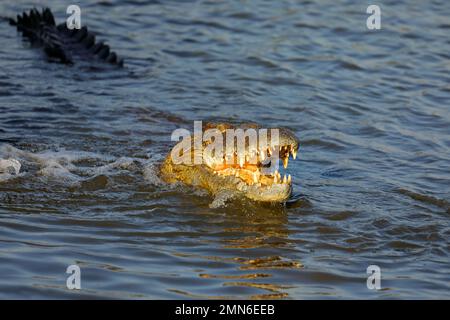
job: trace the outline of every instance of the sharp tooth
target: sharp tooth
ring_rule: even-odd
[[[268,156],[270,157],[272,155],[272,151],[271,148],[268,148],[267,151]]]
[[[288,183],[290,184],[292,181],[291,175],[289,173],[288,178]]]
[[[274,183],[278,183],[278,177],[276,174],[274,177]]]
[[[286,169],[288,165],[288,157],[284,157],[286,158],[283,158],[283,167]]]
[[[295,160],[297,155],[297,151],[296,150],[292,150],[293,159]]]
[[[239,177],[239,174],[237,170],[235,173],[235,177]]]
[[[287,182],[287,178],[285,174],[283,178],[283,183],[286,184]]]

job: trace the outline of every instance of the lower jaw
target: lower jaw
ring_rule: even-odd
[[[252,200],[260,202],[278,202],[276,203],[286,202],[289,198],[292,192],[292,185],[282,185],[280,184],[278,189],[275,185],[270,189],[261,189],[258,193],[258,191],[249,192],[245,193],[246,197]]]
[[[268,203],[282,203],[286,202],[289,198],[290,196],[290,192],[286,197],[282,197],[266,198],[255,197],[251,195],[244,195],[249,199],[257,202]]]
[[[220,171],[214,171],[214,173],[220,176],[225,177],[232,177],[236,176],[244,182],[249,187],[256,185],[263,188],[268,188],[279,185],[286,186],[291,186],[291,179],[289,174],[289,179],[286,179],[287,176],[285,175],[283,180],[277,170],[275,173],[279,175],[274,179],[273,174],[269,174],[269,175],[261,173],[261,171],[245,170],[235,175],[233,171],[231,173],[224,170]],[[254,173],[256,177],[253,181],[252,177]],[[239,169],[231,169],[237,171]]]

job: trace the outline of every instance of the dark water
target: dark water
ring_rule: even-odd
[[[126,58],[126,69],[101,71],[84,66],[69,67],[45,62],[40,51],[29,49],[13,28],[0,23],[0,158],[19,160],[22,165],[20,176],[0,175],[0,298],[416,298],[450,298],[449,253],[450,222],[450,3],[446,1],[378,1],[382,11],[382,30],[368,31],[365,1],[110,1],[80,1],[83,21]],[[251,202],[233,201],[211,208],[212,196],[184,187],[168,187],[157,178],[157,164],[171,148],[170,133],[181,126],[192,130],[193,120],[255,121],[265,126],[284,126],[293,129],[301,140],[300,159],[288,165],[294,181],[294,196],[286,207],[264,207]],[[0,14],[10,16],[37,5],[49,5],[63,22],[68,1],[2,1]],[[82,269],[82,291],[69,291],[66,287],[66,267],[77,263]],[[382,291],[366,289],[366,268],[374,263],[382,269]]]

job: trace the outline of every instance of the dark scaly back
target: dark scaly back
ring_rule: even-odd
[[[49,8],[43,9],[41,14],[37,9],[33,8],[29,13],[25,12],[21,15],[17,15],[17,20],[10,19],[10,24],[17,26],[18,31],[22,32],[24,37],[28,38],[33,46],[42,46],[45,52],[50,58],[59,60],[61,62],[70,64],[73,63],[70,52],[65,48],[63,38],[62,40],[56,29],[54,17]]]
[[[69,30],[65,23],[56,25],[53,14],[49,8],[44,8],[41,13],[37,9],[33,9],[28,13],[25,12],[21,15],[17,15],[17,20],[10,19],[10,24],[16,26],[18,31],[22,32],[24,37],[28,38],[32,44],[42,46],[45,52],[49,58],[68,64],[73,64],[75,60],[99,60],[104,62],[122,67],[123,65],[123,59],[119,59],[115,52],[111,52],[109,46],[101,42],[96,44],[95,35],[91,32],[85,26],[80,29],[75,29]]]

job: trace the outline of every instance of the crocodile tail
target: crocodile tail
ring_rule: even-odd
[[[36,9],[32,9],[29,13],[25,12],[21,15],[17,15],[17,20],[10,19],[10,24],[16,26],[19,31],[33,43],[37,43],[43,45],[45,53],[51,58],[57,59],[64,63],[73,64],[73,56],[77,56],[81,59],[96,59],[108,63],[122,67],[124,63],[122,59],[118,57],[116,53],[111,51],[109,46],[101,42],[96,42],[95,35],[84,26],[79,29],[68,29],[66,23],[56,24],[53,14],[49,8],[44,8],[41,13]]]
[[[64,39],[61,38],[56,29],[54,16],[49,8],[44,8],[40,13],[35,7],[28,12],[23,12],[22,15],[18,15],[16,20],[10,18],[10,24],[16,26],[18,31],[22,32],[23,36],[29,39],[32,44],[39,44],[43,46],[45,52],[50,58],[59,59],[61,62],[70,64],[73,63],[70,53],[64,45]]]
[[[25,12],[21,15],[17,15],[17,20],[10,18],[10,24],[19,27],[17,28],[30,29],[36,29],[43,25],[55,26],[55,20],[53,14],[49,8],[43,8],[41,14],[36,8],[32,8],[29,13]]]
[[[68,29],[66,23],[62,23],[57,26],[57,30],[62,34],[68,44],[72,47],[77,51],[85,55],[92,55],[96,58],[102,61],[122,67],[124,63],[123,59],[118,57],[115,52],[111,51],[110,47],[102,42],[97,42],[96,37],[94,33],[90,32],[86,26],[84,26],[79,29]]]
[[[55,20],[53,14],[49,8],[44,8],[41,14],[36,8],[32,8],[29,13],[25,12],[21,15],[17,15],[17,20],[11,19],[9,20],[10,24],[16,26],[19,31],[25,32],[27,36],[31,33],[32,34],[39,32],[46,26],[50,27],[55,25]]]

